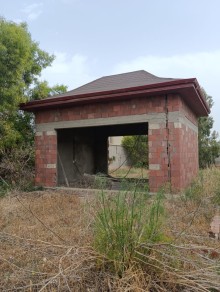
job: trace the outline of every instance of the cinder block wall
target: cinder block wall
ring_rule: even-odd
[[[197,135],[198,129],[196,116],[184,102],[179,95],[170,94],[168,95],[136,98],[131,100],[106,102],[51,110],[38,112],[35,113],[36,119],[36,185],[56,186],[57,170],[57,145],[56,128],[71,127],[71,122],[84,121],[88,121],[92,124],[96,124],[100,120],[104,122],[116,118],[127,117],[130,123],[138,118],[143,117],[145,122],[148,122],[149,160],[149,176],[150,190],[153,192],[157,191],[164,183],[171,183],[173,191],[177,191],[187,186],[198,173],[198,140]]]

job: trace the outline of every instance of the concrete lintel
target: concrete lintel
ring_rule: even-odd
[[[149,129],[158,129],[158,125],[162,125],[162,124],[166,123],[166,113],[150,113],[148,114],[134,115],[114,117],[102,118],[87,119],[67,121],[52,122],[46,123],[36,124],[36,132],[42,132],[46,131],[46,135],[56,135],[56,129],[78,128],[83,127],[103,126],[135,123],[142,123],[144,122],[149,123]],[[198,133],[198,127],[191,122],[191,121],[187,119],[183,113],[178,111],[174,112],[168,112],[168,122],[180,123],[187,126],[194,131]]]
[[[163,123],[165,119],[165,114],[163,113],[149,113],[151,114],[131,115],[127,116],[111,117],[105,118],[87,119],[79,120],[67,121],[53,122],[37,124],[36,127],[37,131],[52,131],[55,129],[75,128],[84,127],[102,126],[109,125],[127,124],[134,123],[139,123],[146,122],[155,124],[156,123]]]
[[[149,170],[160,170],[160,164],[149,164]]]

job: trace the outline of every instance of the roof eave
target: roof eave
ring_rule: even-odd
[[[130,88],[118,89],[119,90],[106,91],[91,93],[77,95],[57,97],[40,100],[32,101],[20,105],[20,109],[26,111],[35,112],[41,110],[60,107],[65,107],[74,105],[87,104],[93,102],[109,101],[114,100],[118,98],[125,99],[132,98],[135,96],[140,96],[144,95],[146,96],[160,94],[179,92],[179,93],[186,88],[191,88],[197,98],[197,104],[202,109],[198,112],[198,116],[207,116],[210,112],[210,110],[201,91],[198,83],[195,77],[188,79],[182,79],[166,82],[148,85]]]

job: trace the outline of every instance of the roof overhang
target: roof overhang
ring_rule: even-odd
[[[32,101],[25,103],[20,104],[20,109],[27,111],[34,112],[51,109],[67,107],[71,106],[103,102],[107,102],[111,101],[132,99],[136,97],[143,97],[159,95],[170,94],[179,94],[198,117],[206,116],[211,112],[208,105],[201,90],[198,82],[196,78],[191,78],[189,79],[182,79],[159,83],[129,88],[120,89],[109,91],[96,92],[76,95],[69,96],[55,97],[39,100]]]

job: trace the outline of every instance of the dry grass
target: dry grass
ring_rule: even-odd
[[[140,168],[125,166],[124,166],[117,169],[110,169],[109,171],[110,175],[117,178],[121,178],[125,177],[130,178],[137,178],[142,179],[140,178],[147,179],[148,179],[148,169],[144,168]]]
[[[149,249],[148,256],[137,255],[137,259],[121,277],[114,274],[108,267],[108,262],[104,255],[98,254],[92,247],[93,200],[87,201],[73,194],[62,191],[47,191],[28,193],[12,193],[0,200],[0,291],[7,291],[220,291],[220,241],[210,238],[208,234],[210,222],[216,211],[216,207],[210,200],[218,190],[217,174],[208,169],[203,176],[204,192],[200,194],[200,200],[190,200],[183,197],[166,199],[165,203],[166,213],[166,226],[164,242],[152,245],[143,245],[142,249]]]
[[[87,247],[90,237],[87,231],[85,212],[79,198],[73,195],[47,191],[43,192],[35,192],[27,194],[13,194],[0,200],[0,223],[1,229],[0,238],[1,242],[0,261],[1,280],[0,291],[8,290],[14,291],[20,287],[26,291],[35,291],[34,288],[38,291],[45,286],[44,291],[53,291],[52,287],[65,286],[65,277],[61,273],[66,273],[74,261],[75,266],[80,259],[79,265],[88,260],[87,253],[92,254]],[[74,279],[74,272],[71,277]]]

